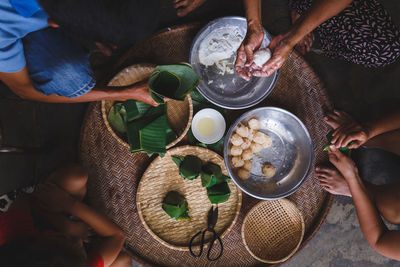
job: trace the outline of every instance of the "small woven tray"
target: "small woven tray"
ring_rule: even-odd
[[[220,166],[224,174],[228,176],[223,159],[223,158],[213,151],[204,148],[191,146],[181,146],[169,150],[163,158],[157,157],[148,167],[140,181],[136,197],[139,216],[147,231],[156,239],[168,247],[174,249],[184,251],[188,251],[188,246],[191,238],[198,232],[207,228],[207,218],[208,212],[212,205],[208,199],[206,189],[202,187],[200,177],[192,181],[184,179],[179,175],[179,169],[176,164],[172,161],[171,156],[179,156],[194,155],[200,158],[204,163],[211,162]],[[222,239],[231,229],[238,216],[242,201],[242,193],[231,181],[229,185],[231,192],[229,200],[218,205],[219,216],[215,229]],[[170,218],[162,209],[162,200],[169,191],[176,191],[183,195],[188,202],[190,220],[175,220]],[[199,243],[192,243],[195,247]],[[201,241],[198,238],[196,242]]]
[[[259,203],[252,208],[245,217],[242,227],[242,237],[246,247],[253,257],[265,263],[277,263],[286,261],[292,255],[296,252],[300,245],[304,235],[305,227],[304,220],[301,213],[297,208],[295,204],[286,199],[278,199],[280,200],[264,201]]]
[[[188,94],[184,101],[169,101],[167,104],[167,113],[168,121],[170,125],[177,137],[175,140],[166,146],[167,149],[171,148],[184,138],[190,128],[193,116],[193,106],[191,97]],[[126,86],[131,85],[148,78],[156,66],[152,64],[135,64],[126,68],[125,68],[116,75],[108,84],[108,86]],[[108,113],[116,101],[111,100],[102,100],[102,116],[107,129],[116,140],[123,146],[129,149],[130,146],[123,135],[113,129],[108,120]]]
[[[102,119],[100,103],[91,103],[88,108],[82,127],[79,153],[81,162],[89,170],[88,191],[88,199],[91,205],[104,213],[123,229],[127,236],[127,244],[133,257],[139,262],[143,264],[170,266],[206,266],[210,265],[225,266],[257,266],[261,263],[253,258],[244,246],[241,236],[241,227],[245,214],[260,201],[243,194],[242,207],[237,221],[230,232],[223,238],[224,248],[224,254],[216,263],[212,264],[203,257],[195,259],[187,252],[170,249],[159,242],[148,233],[140,221],[135,200],[138,183],[141,176],[151,161],[145,153],[132,154],[124,147],[108,132]],[[277,106],[288,110],[300,118],[307,127],[313,141],[315,154],[315,165],[328,162],[327,154],[323,150],[326,140],[325,136],[329,131],[329,127],[322,121],[325,111],[330,110],[331,106],[323,85],[310,67],[301,56],[293,52],[288,58],[281,70],[277,83],[273,91],[261,105]],[[187,61],[192,40],[200,28],[200,24],[191,24],[160,32],[127,52],[116,65],[112,73],[117,73],[125,67],[140,62],[148,62],[156,64],[169,64],[178,62]],[[325,192],[320,186],[314,171],[297,192],[290,196],[290,200],[294,202],[303,214],[305,225],[305,234],[300,249],[315,235],[325,218],[332,202],[333,197]],[[230,118],[236,118],[246,110],[227,113]]]

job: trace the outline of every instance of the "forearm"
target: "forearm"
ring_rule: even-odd
[[[370,245],[375,249],[379,240],[385,233],[388,230],[382,220],[376,208],[367,192],[367,190],[359,176],[358,175],[355,177],[350,179],[346,178],[347,183],[348,183],[355,206],[361,229],[366,239]]]
[[[100,236],[105,237],[118,236],[123,235],[122,230],[105,216],[99,213],[85,204],[79,201],[75,201],[68,211],[68,213],[74,216],[79,218],[89,226],[95,230]]]
[[[243,1],[246,13],[247,22],[249,26],[255,24],[260,24],[261,26],[261,0],[245,0]]]
[[[148,90],[147,82],[143,82],[133,85],[135,86],[119,87],[99,86],[95,86],[92,90],[85,94],[77,97],[68,97],[53,95],[45,95],[38,92],[34,87],[31,81],[26,68],[16,73],[0,73],[0,79],[16,94],[22,98],[25,99],[41,102],[60,103],[70,103],[89,102],[105,100],[109,100],[124,101],[130,99],[138,100],[149,104],[156,105],[156,104],[151,97]]]
[[[400,129],[400,109],[388,114],[383,117],[365,124],[368,134],[368,138],[370,139],[378,135],[395,130]]]
[[[346,8],[353,0],[314,0],[310,8],[293,24],[291,28],[287,33],[289,41],[292,46],[296,45],[303,37],[312,31],[321,24],[332,17],[336,15]]]

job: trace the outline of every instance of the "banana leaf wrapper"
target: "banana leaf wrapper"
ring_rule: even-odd
[[[222,183],[214,185],[215,186],[209,187],[207,189],[207,194],[209,199],[212,204],[217,204],[222,203],[228,200],[231,194],[231,192],[230,190],[227,182],[222,182]]]
[[[165,103],[163,98],[167,98],[180,101],[184,100],[187,94],[188,94],[199,84],[201,79],[188,63],[181,63],[174,65],[165,65],[157,66],[151,75],[149,79],[148,84],[150,94],[154,101],[160,104]]]
[[[332,129],[326,136],[327,140],[327,144],[325,146],[323,150],[326,151],[330,151],[330,145],[332,145],[331,140],[332,142],[333,137],[332,135],[334,131]],[[353,142],[352,140],[349,144],[343,147],[340,147],[339,150],[340,151],[345,155],[349,157],[351,157],[352,148],[351,150],[348,146],[352,144]]]
[[[175,191],[169,191],[163,201],[162,206],[162,208],[171,218],[179,220],[182,219],[189,219],[188,210],[189,210],[188,205],[188,203],[182,195]]]
[[[186,157],[173,156],[172,159],[176,164],[179,168],[179,172],[181,177],[185,179],[192,180],[196,179],[200,174],[201,173],[202,163],[201,159],[195,156],[191,155],[184,156]]]

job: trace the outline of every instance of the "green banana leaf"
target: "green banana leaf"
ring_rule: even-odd
[[[165,154],[167,145],[176,139],[176,135],[170,126],[167,119],[167,105],[160,105],[156,107],[134,100],[129,100],[122,103],[116,103],[111,109],[108,115],[108,118],[113,128],[122,133],[126,133],[130,147],[130,151],[133,153],[143,151],[147,153],[150,157],[153,153],[157,153],[162,156]]]
[[[108,116],[108,120],[113,128],[119,132],[124,133],[126,133],[126,128],[123,117],[121,113],[126,113],[125,108],[122,103],[116,103],[110,110]]]
[[[231,192],[227,183],[228,182],[223,182],[210,187],[208,187],[207,190],[207,194],[209,199],[212,204],[217,204],[222,203],[228,200],[231,194]]]
[[[211,187],[217,184],[230,181],[230,177],[223,175],[222,172],[221,167],[215,164],[211,163],[206,163],[208,164],[203,165],[201,174],[202,186],[205,187]]]
[[[181,164],[184,159],[184,157],[180,156],[173,156],[171,157],[174,162],[178,167],[179,168]]]
[[[327,144],[325,146],[323,150],[326,151],[330,151],[330,145],[332,145],[331,140],[332,142],[333,137],[332,135],[334,131],[335,130],[331,130],[326,136],[327,140]],[[351,157],[351,153],[352,151],[348,146],[352,144],[353,142],[352,140],[349,144],[344,147],[340,147],[339,150],[340,151],[345,155],[349,157]]]
[[[142,102],[133,100],[128,100],[124,102],[123,102],[126,112],[126,121],[130,122],[139,118],[146,114],[149,110],[157,110],[160,114],[161,116],[163,110],[158,107],[155,108],[152,106]]]
[[[186,63],[180,63],[182,64],[171,65],[167,65],[157,66],[151,75],[149,79],[148,83],[150,94],[154,101],[161,104],[164,103],[164,97],[171,99],[182,101],[184,100],[186,95],[192,91],[200,82],[200,78],[190,65]]]
[[[179,168],[180,174],[184,179],[193,180],[197,178],[200,174],[202,165],[202,161],[198,157],[191,155],[187,155],[183,160],[180,165]]]
[[[165,114],[155,120],[139,131],[140,144],[141,148],[149,154],[157,153],[161,155],[165,154],[166,150],[167,140],[165,132],[168,126],[167,115]]]
[[[163,209],[171,218],[176,219],[186,219],[190,218],[187,213],[189,209],[188,207],[188,203],[182,195],[175,191],[169,191],[163,201],[162,206]]]

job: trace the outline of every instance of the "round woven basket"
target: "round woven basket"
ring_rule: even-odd
[[[297,250],[302,242],[305,230],[304,218],[299,210],[294,203],[286,199],[264,201],[259,203],[250,210],[246,216],[243,223],[241,232],[243,241],[248,251],[254,258],[262,262],[273,264],[285,261],[293,255]]]
[[[194,155],[200,158],[204,164],[208,161],[221,166],[222,172],[227,176],[227,172],[224,163],[223,158],[213,151],[204,148],[191,146],[181,146],[169,150],[164,157],[157,157],[148,167],[141,178],[136,196],[137,208],[139,216],[143,224],[152,237],[169,248],[187,252],[190,240],[196,233],[207,228],[207,214],[212,205],[207,196],[206,188],[202,187],[200,176],[194,180],[187,180],[182,178],[179,174],[179,169],[176,164],[172,161],[171,156],[179,156]],[[229,186],[232,194],[226,202],[218,204],[218,219],[215,229],[222,239],[227,234],[233,226],[238,217],[242,201],[242,195],[240,190],[235,186],[233,182],[229,182]],[[162,202],[165,196],[170,191],[176,191],[185,197],[189,205],[189,220],[174,220],[167,215],[162,208]],[[199,246],[200,238],[195,240],[194,246]],[[206,243],[211,236],[206,235]]]
[[[167,149],[171,148],[183,139],[190,127],[193,116],[193,107],[192,100],[189,94],[188,94],[184,101],[169,101],[167,104],[167,111],[168,121],[171,127],[177,136],[175,140],[166,146]],[[124,69],[115,75],[113,79],[109,82],[108,86],[128,86],[148,78],[154,69],[156,65],[148,64],[135,64]],[[107,129],[116,140],[125,147],[130,148],[125,136],[112,128],[108,120],[108,113],[116,101],[111,100],[102,100],[102,116]]]
[[[79,152],[80,161],[87,169],[89,173],[88,186],[88,201],[93,207],[105,214],[125,231],[127,248],[133,258],[142,265],[151,266],[211,266],[205,256],[195,259],[186,251],[179,251],[165,246],[148,233],[140,220],[137,209],[136,196],[139,180],[152,160],[144,153],[131,153],[114,138],[106,128],[102,115],[101,104],[96,102],[89,105],[82,127]],[[326,143],[326,135],[330,130],[323,120],[325,112],[330,111],[332,107],[323,84],[312,69],[299,54],[293,52],[288,58],[280,71],[280,76],[273,91],[260,106],[275,106],[288,110],[301,119],[306,126],[313,140],[316,164],[323,164],[329,162],[327,154],[323,149]],[[171,64],[187,61],[192,40],[200,28],[200,24],[190,24],[168,29],[157,34],[129,50],[115,65],[110,72],[115,74],[125,67],[141,62],[149,62],[159,65]],[[304,239],[298,251],[305,247],[317,232],[326,217],[332,202],[333,197],[321,188],[314,171],[298,191],[289,197],[296,205],[304,217],[305,229]],[[255,199],[243,194],[242,205],[237,221],[223,239],[224,249],[223,256],[214,264],[220,267],[241,266],[268,266],[269,264],[260,262],[250,255],[242,240],[241,229],[244,217],[259,200]],[[241,115],[244,111],[228,111],[227,116],[232,118],[228,123]]]

